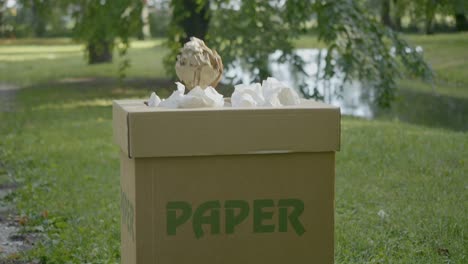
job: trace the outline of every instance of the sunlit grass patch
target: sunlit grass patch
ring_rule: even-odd
[[[93,77],[107,77],[116,79],[119,74],[119,64],[121,60],[116,51],[114,55],[114,59],[113,63],[109,63],[96,65],[88,65],[83,52],[85,47],[80,44],[68,44],[66,45],[10,45],[0,46],[0,82],[12,83],[26,86],[41,82],[57,81],[66,78]],[[163,40],[159,39],[154,40],[136,41],[132,41],[128,56],[131,66],[127,71],[127,76],[145,78],[165,77],[165,72],[162,65],[162,58],[167,50],[162,46]]]

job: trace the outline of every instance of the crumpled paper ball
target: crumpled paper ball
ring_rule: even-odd
[[[148,101],[148,106],[153,107],[178,108],[190,108],[213,107],[220,107],[224,106],[224,99],[222,95],[217,92],[214,88],[209,86],[205,90],[198,86],[192,89],[189,93],[185,94],[185,87],[182,83],[176,82],[177,90],[172,93],[167,99],[160,100],[158,96],[153,92],[150,97]]]
[[[177,57],[177,61],[175,67],[176,73],[181,82],[184,83],[186,88],[190,90],[198,86],[204,89],[210,86],[215,88],[221,79],[223,71],[223,66],[221,58],[216,51],[207,47],[203,41],[195,37],[191,37],[189,42],[186,43]]]
[[[244,107],[267,106],[277,107],[281,106],[294,105],[300,104],[300,98],[295,90],[274,78],[270,77],[263,81],[262,86],[258,83],[236,85],[233,93],[231,97],[231,102],[233,107]]]

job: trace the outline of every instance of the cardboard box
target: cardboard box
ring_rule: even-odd
[[[122,251],[121,258],[123,264],[187,264],[192,263],[215,264],[259,264],[309,263],[330,264],[334,262],[334,190],[335,152],[340,148],[340,109],[312,101],[304,101],[301,105],[279,108],[166,109],[145,107],[143,101],[135,100],[114,101],[113,110],[115,140],[121,147],[121,188],[122,220],[121,231]]]

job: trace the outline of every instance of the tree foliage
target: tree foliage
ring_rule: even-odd
[[[424,61],[421,54],[393,31],[379,23],[371,17],[367,16],[365,10],[352,1],[340,0],[324,1],[314,4],[317,16],[319,38],[329,45],[326,60],[327,66],[324,78],[328,79],[335,75],[337,68],[345,73],[343,82],[353,79],[357,79],[369,83],[376,90],[375,99],[380,106],[388,106],[395,96],[396,78],[405,73],[421,77],[427,80],[432,80],[432,72],[429,67]],[[336,66],[331,64],[336,59]]]
[[[310,31],[310,21],[315,21],[315,27],[311,28],[317,32],[319,39],[327,45],[325,72],[319,77],[325,80],[338,76],[338,72],[343,72],[342,83],[355,79],[365,82],[375,88],[375,101],[382,106],[388,106],[395,96],[396,78],[407,73],[431,80],[432,72],[419,53],[390,29],[380,23],[355,1],[343,0],[325,0],[321,1],[303,0],[272,1],[250,0],[237,1],[223,0],[211,0],[211,6],[213,13],[206,41],[221,54],[224,64],[230,67],[235,60],[240,61],[248,71],[256,75],[256,80],[263,79],[270,74],[268,56],[273,53],[279,51],[283,54],[277,59],[281,63],[290,63],[303,80],[308,77],[303,68],[304,62],[295,52],[293,41],[301,35]],[[301,90],[306,97],[321,98],[320,92],[315,88],[312,90],[304,84],[299,84]],[[172,49],[172,58],[175,58],[176,49]],[[175,61],[166,64],[172,68]]]
[[[169,49],[169,53],[164,59],[164,63],[167,73],[171,76],[175,76],[174,66],[177,54],[184,43],[188,41],[190,37],[194,36],[201,39],[205,39],[211,19],[210,0],[170,0],[170,7],[172,10],[172,17],[169,25],[167,46]]]
[[[426,34],[431,34],[435,33],[436,14],[444,18],[453,17],[455,21],[455,27],[452,26],[450,22],[444,21],[442,25],[436,25],[445,27],[445,30],[455,29],[458,31],[468,30],[468,26],[466,22],[466,12],[468,9],[468,1],[464,0],[362,0],[366,3],[366,7],[372,9],[381,9],[381,18],[384,23],[385,24],[401,31],[401,18],[404,16],[411,19],[410,24],[414,27],[420,25]]]
[[[242,59],[248,70],[257,74],[257,80],[266,78],[270,73],[268,69],[268,56],[277,50],[281,50],[284,56],[280,58],[281,62],[296,60],[297,62],[298,57],[294,55],[294,48],[292,40],[298,38],[301,33],[305,33],[306,24],[312,11],[312,6],[306,1],[287,1],[283,4],[279,1],[242,1],[241,5],[237,6],[229,5],[230,1],[216,0],[213,7],[218,11],[214,13],[211,30],[208,36],[208,40],[220,53],[227,65],[238,59]]]
[[[141,22],[140,17],[143,4],[141,0],[69,0],[74,9],[73,15],[76,20],[76,25],[74,29],[76,38],[86,42],[86,49],[90,63],[97,62],[104,62],[99,59],[106,61],[112,60],[112,51],[117,40],[120,55],[125,55],[129,45],[129,39],[139,28]],[[106,53],[111,58],[99,58]],[[125,68],[129,65],[127,60],[121,67]]]
[[[0,37],[3,37],[4,31],[4,14],[6,10],[6,0],[0,0]]]
[[[141,14],[144,2],[143,0],[63,0],[59,1],[45,0],[17,0],[22,9],[30,9],[32,12],[32,24],[34,27],[35,35],[40,37],[44,35],[46,23],[58,15],[50,12],[59,8],[62,12],[57,16],[64,16],[71,13],[74,20],[73,34],[76,40],[85,42],[87,59],[90,64],[106,62],[112,61],[114,48],[118,47],[119,54],[123,56],[125,55],[129,46],[130,37],[135,36],[140,28],[142,23]],[[123,59],[119,69],[122,77],[126,69],[129,65],[129,59]]]
[[[19,2],[23,4],[23,8],[29,8],[31,11],[32,24],[34,31],[35,37],[43,37],[45,34],[47,21],[53,16],[49,9],[52,9],[51,2],[50,0],[20,0]]]
[[[45,37],[47,29],[48,24],[57,18],[57,13],[55,12],[61,5],[61,1],[57,4],[50,0],[16,0],[17,8],[19,5],[21,11],[26,19],[23,19],[26,21],[18,21],[23,17],[15,18],[16,22],[27,22],[30,29],[35,37]],[[16,16],[19,14],[15,14]]]

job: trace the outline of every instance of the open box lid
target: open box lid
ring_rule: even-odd
[[[302,152],[321,152],[338,151],[340,147],[340,109],[326,104],[304,99],[300,105],[280,107],[235,108],[231,107],[215,108],[179,109],[155,108],[146,106],[143,100],[119,100],[113,102],[113,116],[114,138],[122,150],[131,158],[185,156],[218,155],[257,154]]]

